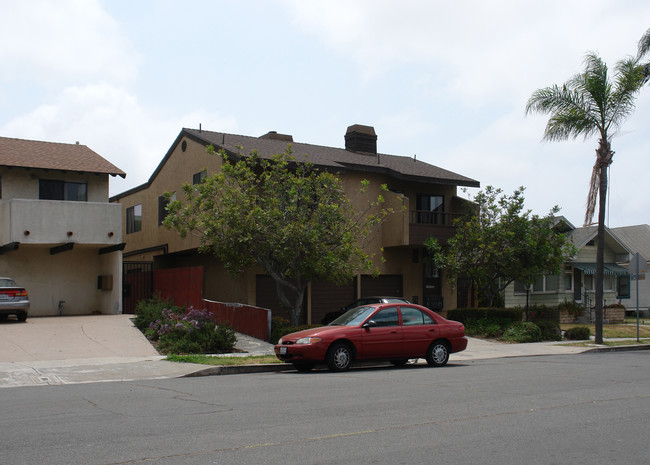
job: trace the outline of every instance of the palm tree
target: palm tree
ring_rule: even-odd
[[[641,60],[645,55],[650,53],[650,29],[648,29],[642,37],[639,42],[638,47],[637,59]],[[650,62],[646,62],[648,63],[643,64],[644,74],[647,82],[650,78]]]
[[[584,224],[591,225],[597,200],[599,201],[598,222],[598,235],[595,286],[596,343],[602,343],[603,305],[604,236],[607,184],[607,170],[612,161],[614,153],[611,149],[611,139],[616,134],[624,120],[633,112],[637,95],[644,83],[643,68],[636,57],[618,61],[612,81],[608,74],[608,67],[598,55],[589,52],[585,59],[585,69],[561,86],[556,85],[536,90],[526,104],[526,114],[535,113],[550,114],[545,130],[543,140],[558,141],[576,138],[582,136],[586,139],[594,134],[599,136],[595,165],[592,172]]]

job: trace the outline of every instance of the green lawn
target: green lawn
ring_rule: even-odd
[[[603,338],[637,338],[637,326],[635,321],[634,324],[630,323],[626,324],[611,324],[603,325]],[[595,326],[592,324],[561,324],[561,329],[565,331],[570,328],[577,327],[590,327],[592,337],[595,333]],[[639,337],[650,337],[650,326],[639,326]]]
[[[282,363],[275,355],[255,356],[229,356],[227,357],[215,355],[194,354],[184,355],[177,355],[171,354],[166,357],[166,360],[177,362],[190,363],[209,365],[246,365],[259,364]]]

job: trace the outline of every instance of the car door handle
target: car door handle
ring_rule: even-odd
[[[437,330],[434,328],[428,330],[431,332],[435,332]]]

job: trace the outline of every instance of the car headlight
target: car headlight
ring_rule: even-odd
[[[311,344],[316,343],[321,341],[322,339],[318,337],[304,337],[306,338],[301,338],[296,341],[296,344]]]

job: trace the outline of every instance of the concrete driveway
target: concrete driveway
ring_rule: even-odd
[[[89,315],[82,316],[40,317],[28,318],[24,324],[11,320],[0,322],[0,362],[54,361],[59,360],[159,356],[157,352],[139,330],[133,326],[131,319],[132,315]]]

